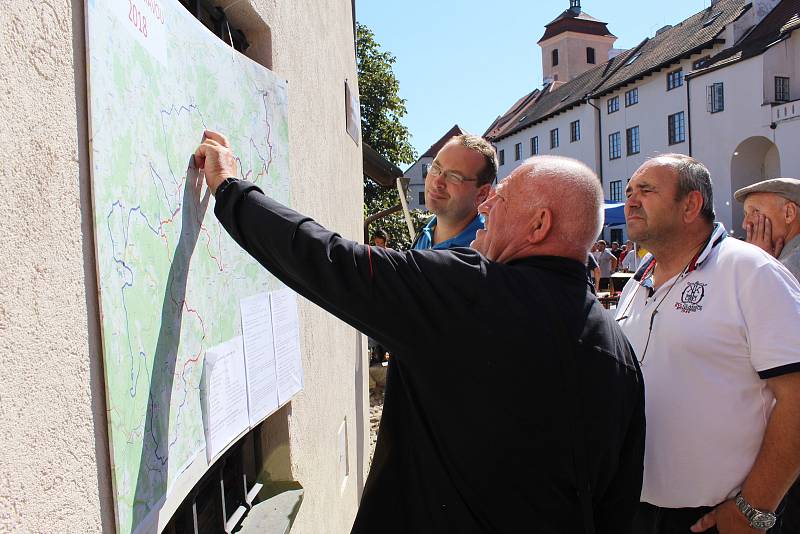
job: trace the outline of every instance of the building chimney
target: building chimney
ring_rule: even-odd
[[[580,13],[581,9],[581,7],[580,0],[570,0],[570,10],[576,13]]]

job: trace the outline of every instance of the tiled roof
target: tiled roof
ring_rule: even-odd
[[[587,95],[598,97],[652,73],[715,44],[725,26],[739,18],[751,6],[748,0],[720,0],[712,6],[692,16],[678,24],[642,41],[637,47],[627,51],[563,84],[550,84],[535,98],[525,104],[522,110],[512,108],[496,120],[484,135],[492,140],[497,141],[582,103]]]
[[[594,91],[594,95],[599,96],[617,89],[621,86],[654,72],[713,45],[724,28],[737,19],[749,8],[750,2],[743,0],[722,0],[694,15],[648,40],[642,47],[637,58],[618,70]]]
[[[719,53],[705,61],[700,69],[693,72],[692,76],[718,69],[736,62],[756,56],[762,53],[771,46],[785,38],[796,29],[800,28],[800,0],[783,0],[736,45]]]
[[[448,140],[454,136],[461,135],[465,133],[460,127],[456,124],[425,152],[420,158],[431,157],[435,157],[441,148],[446,144]]]
[[[494,128],[490,128],[484,135],[487,139],[496,141],[542,121],[560,112],[565,111],[584,101],[586,95],[590,93],[607,77],[626,61],[634,49],[622,53],[605,63],[586,71],[567,83],[554,82],[546,86],[535,98],[528,102],[519,110],[510,110],[494,123]]]
[[[571,9],[567,9],[556,18],[545,26],[545,33],[538,42],[540,43],[564,32],[571,31],[587,34],[607,36],[615,37],[609,31],[607,27],[607,23],[599,21],[582,11],[575,11]]]

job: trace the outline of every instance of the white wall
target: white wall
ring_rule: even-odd
[[[533,126],[524,129],[495,143],[498,153],[501,149],[505,151],[505,163],[498,168],[498,181],[504,178],[531,156],[531,138],[535,136],[539,137],[539,155],[558,155],[577,159],[585,163],[595,170],[597,169],[596,158],[597,135],[596,130],[596,112],[591,106],[582,105]],[[580,121],[581,136],[579,141],[570,142],[570,123],[576,120]],[[559,147],[550,149],[550,131],[556,127],[559,131]],[[515,160],[514,144],[522,142],[522,153],[519,160]]]
[[[761,102],[771,100],[774,95],[774,77],[776,70],[800,72],[797,64],[800,47],[800,36],[794,34],[790,39],[773,47],[764,54],[691,79],[693,156],[707,165],[713,176],[716,216],[729,229],[741,234],[741,206],[733,198],[734,190],[744,185],[735,183],[733,174],[744,169],[753,176],[746,183],[752,183],[779,174],[788,177],[800,177],[800,154],[797,149],[797,140],[800,135],[800,102],[796,102],[795,114],[791,114],[791,104],[775,106]],[[706,108],[706,86],[721,81],[724,85],[725,110],[718,113],[709,113]],[[750,150],[754,141],[765,148],[764,160],[752,164],[744,159],[751,157]],[[783,111],[783,117],[778,117],[778,110]]]
[[[0,168],[2,222],[0,226],[0,275],[5,283],[0,295],[0,359],[4,365],[0,386],[0,532],[114,532],[114,525],[96,285],[88,155],[83,2],[18,0],[4,7],[0,39],[3,44],[0,65],[5,81],[0,97],[0,140],[9,149]],[[260,17],[271,27],[273,71],[289,80],[290,101],[289,126],[293,201],[297,208],[354,240],[362,239],[361,152],[345,132],[344,79],[357,89],[350,0],[243,0],[229,14],[235,25],[257,31]],[[289,423],[292,473],[307,489],[293,533],[349,532],[364,479],[369,440],[364,419],[368,413],[364,345],[356,331],[301,299],[302,345],[306,389],[290,404]],[[337,476],[337,431],[344,417],[348,419],[350,474],[344,488]]]

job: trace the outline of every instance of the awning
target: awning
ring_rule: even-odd
[[[624,213],[624,203],[608,201],[605,201],[604,212],[604,227],[610,227],[621,226],[626,224]]]

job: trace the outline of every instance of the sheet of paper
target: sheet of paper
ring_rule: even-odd
[[[246,377],[243,348],[243,340],[240,336],[207,350],[204,362],[201,383],[201,397],[206,444],[207,457],[209,462],[230,443],[249,428],[246,386]]]
[[[270,293],[273,332],[276,358],[279,402],[282,406],[286,402],[303,387],[303,375],[299,342],[299,325],[296,295],[292,290],[287,288]]]
[[[276,366],[269,293],[263,292],[241,300],[240,305],[244,343],[244,350],[247,384],[247,393],[250,425],[254,426],[279,408]]]

